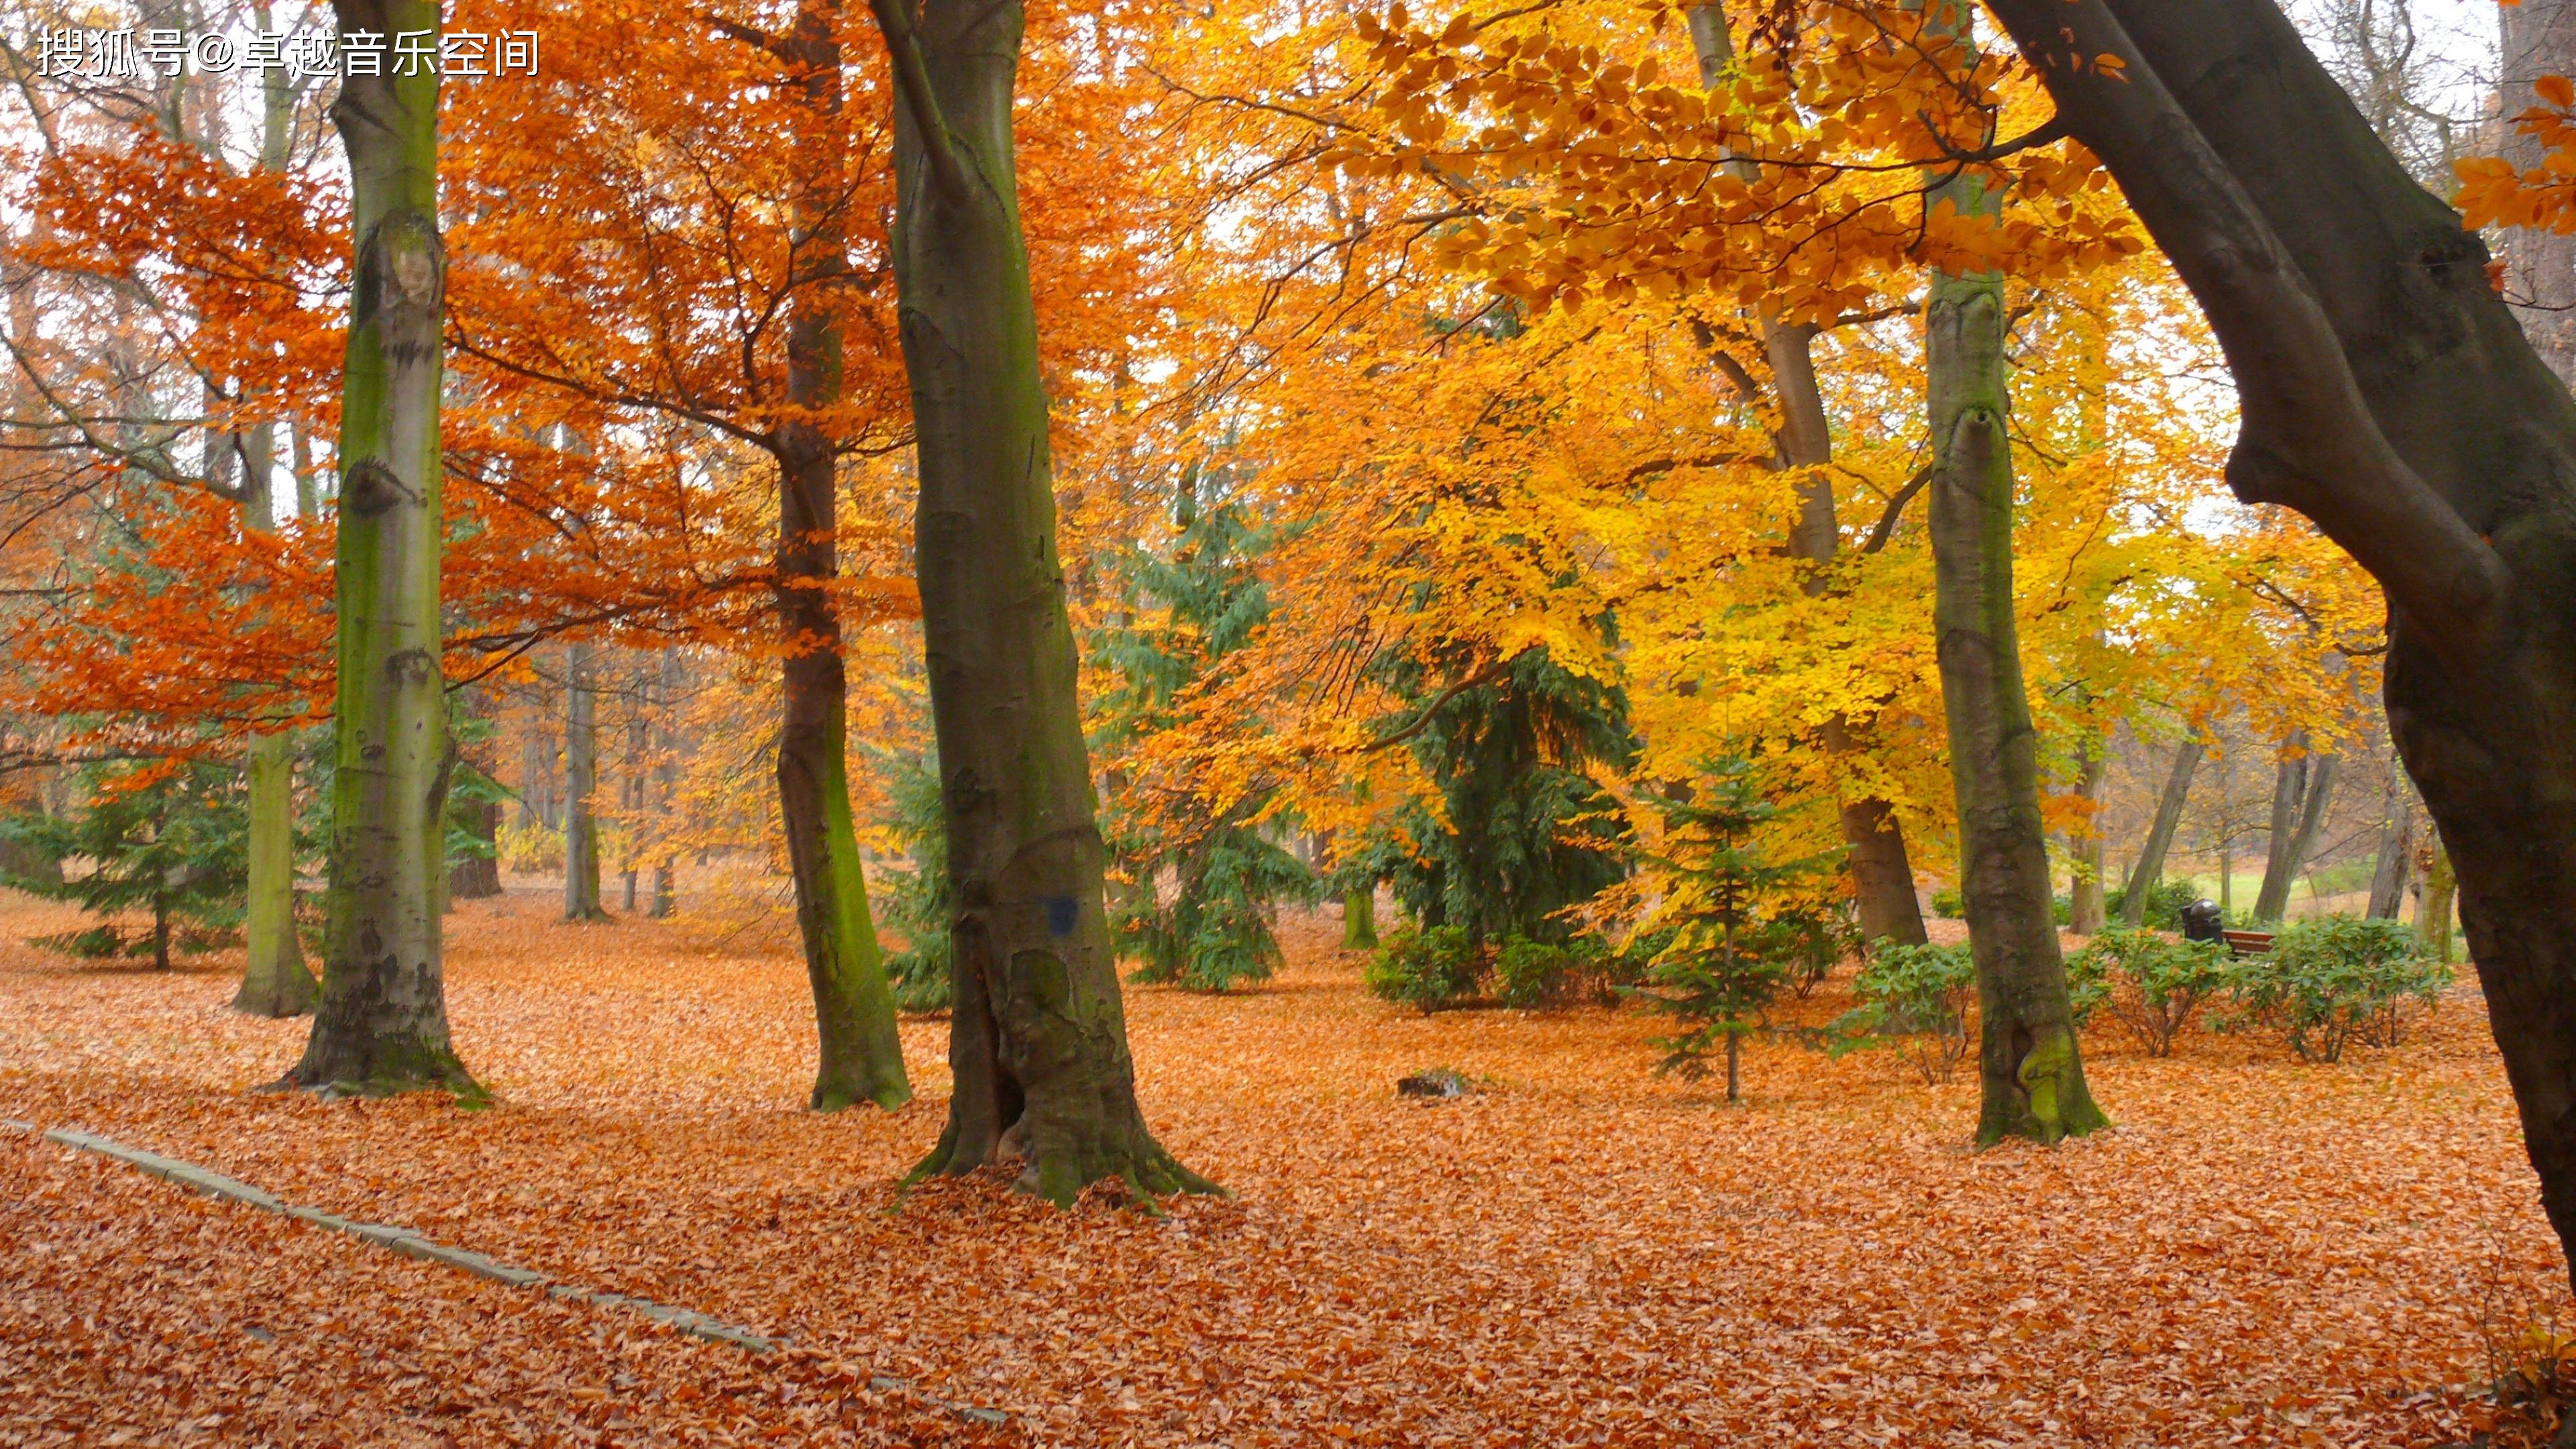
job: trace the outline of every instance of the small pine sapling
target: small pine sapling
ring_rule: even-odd
[[[221,948],[244,918],[249,826],[238,773],[208,762],[172,760],[136,767],[94,766],[82,772],[87,804],[69,815],[20,814],[0,823],[0,829],[32,854],[56,860],[87,859],[92,870],[56,882],[37,876],[15,876],[5,883],[48,898],[71,901],[103,920],[94,928],[32,943],[85,956],[150,956],[156,969],[169,969],[173,949],[192,954]],[[149,930],[133,935],[114,918],[136,911],[151,912]]]

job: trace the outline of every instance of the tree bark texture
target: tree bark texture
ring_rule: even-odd
[[[776,603],[787,651],[782,666],[782,716],[776,760],[781,813],[817,1024],[819,1066],[809,1101],[815,1111],[836,1111],[867,1100],[891,1111],[912,1097],[855,836],[846,771],[846,680],[841,627],[828,589],[837,574],[836,449],[818,425],[800,418],[779,428],[772,447],[779,466],[780,506]],[[799,409],[829,408],[842,397],[842,340],[835,285],[847,270],[843,209],[847,199],[840,10],[836,0],[803,0],[791,33],[772,42],[772,50],[801,80],[804,105],[798,121],[794,212],[796,263],[810,279],[790,303],[787,396]]]
[[[444,807],[453,754],[447,735],[440,633],[441,485],[440,408],[444,255],[436,220],[436,74],[346,77],[332,113],[350,164],[355,261],[343,384],[336,577],[337,683],[328,919],[321,998],[305,1053],[287,1077],[291,1083],[340,1091],[384,1092],[429,1087],[478,1092],[452,1048],[444,1004],[439,905],[444,872]],[[432,0],[335,0],[340,31],[437,31],[441,15]]]
[[[894,257],[918,448],[916,551],[954,900],[950,1115],[939,1144],[916,1172],[963,1173],[1015,1152],[1023,1159],[1020,1186],[1066,1204],[1088,1183],[1115,1177],[1146,1193],[1213,1186],[1181,1166],[1150,1134],[1139,1108],[1105,908],[1104,853],[1077,697],[1077,657],[1057,550],[1046,406],[1016,182],[1011,106],[1025,16],[1015,0],[874,0],[898,86]]]
[[[566,780],[564,918],[572,922],[599,922],[609,919],[601,904],[599,851],[596,812],[597,778],[597,647],[583,640],[569,645],[566,664],[565,771]]]
[[[1927,394],[1934,463],[1929,489],[1929,534],[1935,565],[1935,627],[1962,852],[1961,878],[1980,1003],[1981,1145],[2014,1135],[2050,1142],[2108,1125],[2085,1082],[2057,933],[2045,826],[2039,804],[2036,738],[2019,654],[2013,583],[2014,486],[2008,436],[2004,280],[2000,274],[1959,275],[1932,274],[1926,311]],[[1972,178],[1963,175],[1935,187],[1925,204],[1951,201],[1964,214],[1994,205]]]
[[[2142,928],[2151,894],[2162,878],[2164,864],[2187,804],[2189,791],[2206,748],[2197,737],[2186,737],[2180,744],[2159,798],[2157,811],[2124,888],[2122,921],[2130,930]]]
[[[306,964],[294,919],[295,856],[293,790],[295,744],[292,732],[280,729],[253,736],[246,749],[247,876],[244,930],[246,959],[243,981],[231,1005],[235,1011],[272,1018],[300,1017],[313,1010],[321,988]],[[264,534],[274,530],[272,479],[275,425],[259,424],[241,436],[241,510],[244,529]]]
[[[2303,753],[2284,755],[2277,768],[2265,873],[2254,910],[2257,921],[2279,921],[2285,916],[2291,892],[2312,853],[2330,803],[2338,766],[2335,757]],[[2304,752],[2307,738],[2303,731],[2294,737],[2292,744]]]
[[[2385,700],[2394,735],[2458,878],[2461,913],[2549,1217],[2563,1244],[2576,1248],[2576,584],[2576,403],[2487,282],[2485,247],[2447,206],[2412,182],[2268,0],[1994,0],[2079,140],[2101,156],[2208,316],[2237,380],[2243,427],[2227,475],[2240,496],[2301,510],[2379,578],[2391,605]],[[2073,59],[2106,54],[2122,61],[2116,81]]]

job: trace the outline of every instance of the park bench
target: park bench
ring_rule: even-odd
[[[2275,934],[2267,932],[2232,930],[2223,931],[2223,936],[2232,956],[2241,957],[2268,954],[2272,948]]]

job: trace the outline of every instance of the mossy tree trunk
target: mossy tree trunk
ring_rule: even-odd
[[[298,1017],[313,1010],[320,988],[306,963],[294,920],[295,856],[293,794],[295,743],[292,732],[281,728],[253,736],[246,749],[247,887],[244,928],[246,959],[243,981],[231,1005],[235,1011],[272,1018]],[[274,529],[271,475],[274,459],[274,424],[255,425],[243,435],[242,515],[246,529],[265,533]]]
[[[332,112],[350,164],[355,259],[342,400],[336,590],[338,651],[328,919],[321,998],[305,1052],[287,1079],[294,1084],[371,1093],[431,1087],[476,1091],[450,1042],[443,990],[440,919],[445,805],[452,754],[447,735],[440,635],[441,484],[440,407],[444,255],[436,220],[437,75],[347,76]],[[433,0],[335,0],[340,31],[437,31],[441,15]]]
[[[1374,889],[1354,889],[1344,894],[1342,950],[1376,950],[1379,944],[1374,921]]]
[[[1023,1159],[1020,1185],[1062,1205],[1093,1181],[1116,1177],[1145,1193],[1209,1186],[1156,1143],[1139,1109],[1105,909],[1104,853],[1076,692],[1077,658],[1057,551],[1046,407],[1016,183],[1011,107],[1025,16],[1016,0],[874,0],[898,87],[894,258],[918,442],[916,553],[954,898],[951,1064],[955,1085],[944,1135],[916,1172],[960,1174],[1015,1153]]]
[[[598,922],[610,919],[601,904],[596,798],[597,790],[597,647],[579,640],[568,647],[566,673],[565,777],[566,783],[564,916],[567,921]]]
[[[2160,794],[2156,813],[2124,886],[2122,921],[2130,929],[2142,928],[2152,893],[2161,880],[2166,859],[2184,813],[2199,763],[2205,755],[2205,744],[2195,735],[2187,735],[2179,744]]]
[[[1927,385],[1934,464],[1929,490],[1929,532],[1935,566],[1935,625],[1962,853],[1961,880],[1976,970],[1981,1019],[1979,1144],[2019,1135],[2048,1143],[2108,1125],[2086,1086],[2054,919],[2046,830],[2039,805],[2036,739],[2020,660],[2013,584],[2014,482],[2009,446],[2004,278],[1999,274],[1957,276],[1934,273],[1925,314]],[[1936,187],[1925,203],[1953,202],[1964,215],[1995,205],[1972,175],[1962,174]],[[1961,31],[1970,17],[1954,0],[1934,0]]]
[[[2108,770],[2108,751],[2104,740],[2087,736],[2079,748],[2079,797],[2087,804],[2088,814],[2072,840],[2074,862],[2069,897],[2069,930],[2087,937],[2099,933],[2107,923],[2104,844],[2099,828],[2098,809]]]
[[[849,800],[844,636],[828,589],[837,574],[836,440],[802,417],[778,429],[771,446],[779,468],[780,506],[776,604],[788,649],[782,667],[782,719],[776,763],[781,812],[817,1023],[819,1063],[809,1104],[817,1111],[836,1111],[866,1100],[891,1111],[911,1098],[879,942],[875,933]],[[840,402],[843,384],[842,289],[848,268],[844,213],[848,198],[840,7],[834,0],[802,0],[791,32],[765,42],[800,81],[803,99],[796,132],[795,263],[810,279],[790,303],[787,396],[799,409],[826,410]]]

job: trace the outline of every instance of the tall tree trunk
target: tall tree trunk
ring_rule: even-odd
[[[244,979],[231,1005],[237,1011],[274,1018],[301,1016],[314,1009],[320,988],[305,962],[294,919],[295,857],[293,795],[295,744],[291,731],[280,729],[253,736],[247,748],[247,872]],[[242,513],[245,529],[263,533],[274,530],[271,472],[274,459],[274,425],[264,423],[251,428],[243,438]]]
[[[2457,879],[2448,853],[2437,840],[2434,846],[2419,907],[2417,934],[2427,954],[2446,964],[2453,960],[2453,922],[2457,893]]]
[[[650,751],[650,720],[652,693],[652,674],[640,664],[632,672],[629,712],[626,729],[626,760],[621,776],[620,800],[625,823],[627,844],[620,867],[624,909],[631,914],[639,909],[639,862],[645,843],[644,823],[648,804],[648,758]]]
[[[2147,836],[2124,888],[2122,920],[2129,929],[2141,929],[2153,890],[2160,882],[2166,858],[2184,812],[2198,764],[2206,748],[2195,735],[2179,744]]]
[[[2079,748],[2079,797],[2088,804],[2087,814],[2074,839],[2074,867],[2069,896],[2069,929],[2076,934],[2090,936],[2099,933],[2107,923],[2104,846],[2097,819],[2100,798],[2108,770],[2108,753],[2104,741],[2087,736]]]
[[[2576,403],[2488,283],[2483,245],[2394,161],[2274,4],[2248,0],[1995,0],[2076,136],[2106,163],[2209,317],[2237,381],[2243,429],[2227,476],[2242,497],[2298,508],[2380,579],[2391,605],[2385,700],[2392,729],[2458,876],[2463,919],[2547,1211],[2563,1245],[2576,1249],[2576,869],[2576,520]]]
[[[1959,276],[1934,273],[1926,311],[1927,395],[1935,466],[1929,487],[1929,532],[1934,558],[1937,647],[1962,848],[1961,879],[1976,968],[1981,1020],[1980,1145],[2017,1135],[2049,1143],[2108,1125],[2085,1082],[2056,928],[2045,827],[2039,804],[2036,741],[2019,655],[2013,584],[2015,500],[2007,426],[2005,279],[1999,273]],[[1963,215],[1992,210],[1996,203],[1972,175],[1962,173],[1935,187],[1924,204],[1951,201]],[[1957,0],[1932,0],[1962,34],[1972,14]]]
[[[2504,233],[2504,290],[2536,352],[2563,383],[2576,383],[2576,236],[2519,227]],[[2543,76],[2576,74],[2576,0],[2517,0],[2499,9],[2501,56],[2498,115],[2508,120],[2542,104],[2533,85]],[[2499,138],[2502,155],[2527,171],[2543,166],[2546,146],[2537,138],[2523,135],[2507,124]]]
[[[2401,914],[2414,859],[2415,825],[2413,795],[2401,769],[2392,769],[2385,814],[2367,912],[2368,918],[2396,920]]]
[[[443,819],[452,751],[447,737],[439,617],[442,458],[439,422],[444,256],[436,221],[437,76],[347,76],[332,112],[349,160],[355,261],[342,398],[336,585],[338,656],[330,881],[322,995],[306,1050],[288,1080],[302,1085],[371,1093],[433,1086],[478,1092],[451,1045],[444,1003],[439,898],[443,877]],[[340,31],[437,31],[441,15],[433,0],[334,0]]]
[[[1023,1156],[1022,1187],[1065,1205],[1089,1182],[1116,1177],[1145,1192],[1208,1187],[1155,1141],[1138,1106],[1105,905],[1103,848],[1076,692],[1078,665],[1057,552],[1046,407],[1016,185],[1011,109],[1024,17],[1019,0],[873,0],[898,85],[894,259],[918,447],[916,553],[954,898],[950,1116],[938,1145],[916,1172],[965,1173],[1014,1150]]]
[[[684,678],[679,652],[667,649],[661,654],[656,723],[659,750],[654,771],[664,832],[655,860],[649,916],[664,920],[676,914],[676,859],[666,836],[670,823],[678,817],[679,737],[673,719]]]
[[[1342,950],[1375,950],[1379,944],[1374,921],[1374,889],[1354,889],[1344,894]]]
[[[867,1100],[891,1111],[911,1098],[896,1025],[896,1012],[872,918],[848,795],[844,637],[828,590],[837,570],[835,441],[809,421],[783,425],[775,438],[780,487],[777,608],[789,649],[782,666],[783,708],[777,760],[781,812],[818,1029],[818,1069],[809,1103],[817,1111],[836,1111]],[[799,290],[788,321],[788,396],[801,409],[828,409],[842,398],[842,342],[838,312],[848,250],[841,217],[848,201],[838,0],[801,0],[792,34],[772,47],[802,80],[804,100],[797,136],[795,223],[800,266],[810,268],[814,283]]]
[[[2312,852],[2331,798],[2337,766],[2334,756],[2285,753],[2278,767],[2272,807],[2266,869],[2254,910],[2257,921],[2278,921],[2285,916],[2290,893]],[[2291,749],[2305,751],[2308,739],[2304,731],[2299,731],[2288,744]]]
[[[595,922],[608,920],[600,900],[600,867],[595,803],[597,786],[596,649],[589,642],[573,642],[567,652],[565,752],[566,794],[564,917],[568,921]]]
[[[1811,325],[1782,325],[1767,315],[1759,320],[1782,423],[1774,438],[1776,470],[1795,473],[1799,510],[1790,538],[1791,556],[1819,565],[1805,583],[1811,597],[1830,587],[1823,569],[1840,551],[1840,531],[1830,477],[1832,434],[1815,373],[1812,348],[1819,329]],[[1863,940],[1923,945],[1927,938],[1906,841],[1892,805],[1882,797],[1860,792],[1838,802],[1839,823],[1847,848],[1845,864],[1852,882]],[[1722,82],[1733,55],[1733,36],[1721,2],[1691,5],[1687,14],[1703,89],[1715,90]],[[1836,712],[1821,725],[1818,739],[1829,755],[1848,757],[1862,747],[1849,717]]]

